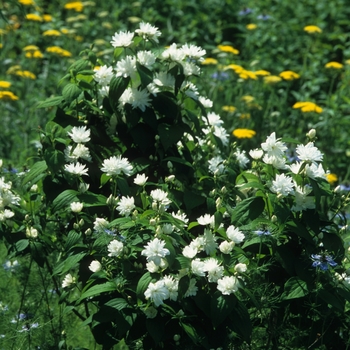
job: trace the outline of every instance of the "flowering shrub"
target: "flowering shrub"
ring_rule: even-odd
[[[281,139],[273,132],[260,147],[247,153],[232,143],[219,115],[210,111],[212,102],[200,94],[192,79],[200,75],[200,64],[206,51],[191,44],[179,45],[173,44],[164,49],[158,47],[159,29],[143,22],[137,30],[115,33],[110,42],[115,51],[108,62],[97,59],[93,51],[85,50],[62,79],[62,94],[39,103],[38,108],[57,108],[55,116],[40,133],[42,146],[36,163],[24,174],[17,194],[5,176],[0,181],[1,200],[0,225],[12,256],[30,254],[40,268],[48,269],[52,278],[52,287],[68,312],[73,312],[89,326],[97,342],[107,349],[114,347],[136,349],[177,348],[200,349],[242,347],[263,343],[267,347],[279,344],[294,348],[308,344],[345,344],[349,336],[349,321],[345,314],[350,298],[347,258],[342,233],[347,229],[345,211],[349,200],[340,187],[332,191],[322,164],[323,154],[315,145],[317,132],[310,130],[305,145]],[[298,330],[299,337],[289,337]]]

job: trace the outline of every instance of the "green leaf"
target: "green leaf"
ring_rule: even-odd
[[[174,145],[180,140],[184,133],[184,129],[181,126],[177,125],[171,125],[163,123],[158,125],[158,131],[160,138],[160,140],[165,150]]]
[[[180,325],[188,336],[192,341],[193,343],[197,345],[199,342],[199,337],[197,333],[196,328],[190,324],[188,324],[182,321],[180,321]]]
[[[247,199],[246,199],[241,202],[236,206],[232,212],[231,218],[231,222],[238,226],[243,225],[255,219],[260,216],[264,209],[265,205],[263,198],[259,197],[252,197]]]
[[[47,149],[44,154],[47,165],[49,169],[52,173],[57,173],[62,167],[65,163],[65,158],[63,152],[60,151],[55,149]]]
[[[232,325],[232,329],[238,334],[249,344],[251,340],[252,330],[252,325],[250,320],[250,316],[247,309],[243,303],[237,299],[237,303],[230,314],[231,323]]]
[[[194,208],[199,206],[205,203],[205,197],[189,191],[185,191],[184,194],[184,198],[183,200],[186,207],[188,211],[190,211]]]
[[[77,85],[72,83],[68,83],[63,89],[62,94],[66,102],[70,103],[74,100],[80,95],[82,91]]]
[[[106,283],[95,285],[84,292],[82,294],[79,300],[79,302],[87,298],[89,298],[97,295],[102,293],[114,291],[116,290],[116,285],[112,282],[106,282]]]
[[[141,83],[144,88],[146,88],[148,84],[150,84],[153,80],[153,76],[152,71],[149,70],[149,69],[137,62],[136,67],[137,65],[137,70],[139,74],[141,79]]]
[[[179,299],[183,298],[188,289],[190,284],[190,280],[189,276],[183,276],[180,280],[178,286],[178,295]]]
[[[137,285],[136,292],[137,296],[141,299],[144,299],[144,293],[146,290],[149,284],[152,280],[152,276],[151,276],[150,272],[146,272],[140,279]]]
[[[82,71],[91,69],[91,65],[90,61],[89,61],[85,59],[79,59],[71,65],[68,69],[68,71],[71,71],[73,68],[76,72],[80,73]]]
[[[114,346],[114,349],[117,350],[129,350],[129,348],[125,342],[125,341],[123,338],[118,344]]]
[[[78,254],[77,254],[70,256],[66,259],[57,265],[55,267],[53,271],[53,275],[62,274],[64,274],[70,270],[70,269],[75,268],[78,262],[83,259],[86,255],[85,253],[80,253]]]
[[[232,311],[235,306],[237,302],[237,298],[233,295],[226,296],[221,294],[222,293],[218,291],[216,292],[215,292],[211,299],[211,320],[215,328],[219,326],[227,317]]]
[[[56,106],[60,104],[64,99],[63,96],[57,96],[46,99],[45,101],[41,101],[37,104],[36,108],[46,108]]]
[[[282,295],[281,296],[281,300],[285,300],[301,298],[308,294],[308,291],[306,282],[302,280],[297,277],[292,277],[285,283],[284,287],[284,291]]]
[[[28,247],[29,243],[29,240],[27,239],[24,239],[17,241],[15,245],[17,251],[20,252],[24,250]]]
[[[171,93],[166,92],[162,92],[157,94],[157,96],[153,98],[153,100],[152,104],[155,110],[161,115],[163,115],[170,119],[174,121],[176,120],[179,114],[179,107],[177,103],[175,96]]]
[[[164,321],[162,318],[158,317],[154,319],[146,319],[146,327],[148,332],[153,339],[156,344],[158,344],[162,339],[164,335],[165,326]]]
[[[106,203],[107,199],[106,197],[100,194],[96,194],[91,192],[85,192],[85,193],[78,195],[79,200],[84,203],[84,207],[89,207],[104,206],[108,205]]]
[[[71,203],[75,201],[79,201],[77,197],[77,196],[79,193],[78,191],[70,190],[65,190],[56,197],[53,202],[53,211],[56,211],[68,206]]]
[[[24,185],[28,183],[29,182],[32,184],[36,183],[42,178],[46,176],[46,171],[48,167],[45,161],[39,161],[34,164],[29,171],[25,176],[23,179],[22,185]]]
[[[126,89],[130,81],[130,77],[125,78],[121,77],[113,77],[110,82],[109,97],[111,105],[114,111],[116,112],[118,111],[119,99]]]
[[[105,306],[111,307],[118,310],[121,310],[125,308],[130,307],[130,306],[126,300],[122,298],[116,298],[109,301],[105,304]]]
[[[100,187],[102,187],[113,177],[106,175],[108,174],[103,173],[101,176],[100,181]]]
[[[67,239],[65,245],[65,251],[69,251],[70,247],[71,248],[79,242],[81,238],[81,233],[77,233],[77,232],[73,230],[71,231],[70,231],[67,237]]]

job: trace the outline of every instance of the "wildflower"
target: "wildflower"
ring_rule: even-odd
[[[280,82],[282,80],[281,77],[273,75],[268,75],[270,76],[264,76],[264,82],[267,84],[274,84]]]
[[[97,260],[93,260],[89,266],[89,270],[95,273],[96,272],[100,271],[102,268],[102,267],[101,263]]]
[[[232,53],[232,54],[237,55],[239,54],[239,50],[238,50],[233,47],[229,45],[219,45],[217,46],[220,51]]]
[[[304,31],[306,31],[306,32],[311,34],[312,33],[320,33],[322,32],[321,28],[317,27],[319,26],[313,25],[309,25],[304,27]]]
[[[269,71],[263,70],[259,70],[254,72],[256,74],[254,75],[263,76],[269,76],[271,73]]]
[[[227,105],[228,106],[223,106],[222,109],[224,111],[231,113],[235,112],[237,108],[233,106],[229,106]]]
[[[229,254],[232,250],[235,244],[235,242],[231,241],[232,242],[224,241],[219,245],[219,250],[224,254]]]
[[[3,264],[3,268],[7,271],[13,272],[19,265],[18,261],[16,260],[15,259],[12,263],[10,260],[8,260]],[[0,311],[2,311],[3,310],[1,303],[0,304]]]
[[[17,1],[23,5],[29,6],[30,5],[35,5],[35,4],[34,0],[19,0]]]
[[[250,79],[257,80],[257,78],[256,74],[252,71],[247,70],[243,69],[240,73],[238,73],[240,78],[245,80]]]
[[[28,58],[43,58],[43,53],[42,55],[41,51],[37,50],[38,51],[30,51],[25,53],[25,57]]]
[[[49,29],[51,30],[47,30],[42,33],[43,36],[55,36],[57,37],[61,35],[60,31],[53,29]]]
[[[52,20],[52,16],[48,14],[44,14],[42,17],[45,22],[51,22]]]
[[[299,79],[300,77],[300,75],[292,71],[288,70],[289,71],[284,71],[279,74],[279,76],[286,80],[290,80]]]
[[[300,108],[302,112],[311,112],[322,113],[323,109],[317,105],[315,103],[306,101],[307,102],[297,102],[292,106],[295,110],[296,109]]]
[[[253,149],[255,150],[251,150],[250,149],[249,154],[252,158],[256,160],[261,159],[263,155],[263,151],[260,149]]]
[[[65,4],[64,8],[68,10],[73,10],[77,12],[81,12],[83,10],[84,6],[82,2],[80,1],[74,1],[76,2],[72,2]]]
[[[272,181],[272,185],[270,188],[271,191],[278,194],[282,195],[283,197],[294,192],[294,187],[293,180],[291,177],[287,176],[284,174],[277,174],[275,180]]]
[[[169,299],[175,301],[177,300],[178,294],[178,285],[179,281],[173,278],[175,277],[167,275],[163,277],[164,286],[165,285],[169,292]]]
[[[323,157],[323,154],[319,151],[317,147],[315,147],[313,142],[310,142],[306,145],[298,145],[296,149],[296,153],[299,159],[306,162],[313,162],[322,161]]]
[[[119,47],[129,47],[133,42],[134,33],[132,33],[128,31],[124,32],[122,31],[114,34],[114,36],[112,36],[112,40],[110,42],[112,46],[116,48]]]
[[[141,22],[140,25],[139,29],[136,29],[135,32],[137,34],[143,38],[144,40],[149,41],[147,40],[152,40],[157,43],[159,42],[158,38],[161,34],[157,27],[151,25],[151,24],[143,22]]]
[[[65,171],[66,171],[74,175],[80,175],[78,176],[87,175],[88,177],[88,169],[85,168],[85,165],[82,164],[78,162],[76,163],[66,164],[64,167]]]
[[[224,295],[229,295],[237,291],[239,286],[238,281],[238,279],[234,276],[224,276],[224,277],[218,280],[217,283],[217,289]]]
[[[8,209],[4,209],[6,210],[0,210],[0,222],[7,221],[5,220],[9,219],[15,215],[16,214],[12,211]]]
[[[201,95],[198,99],[199,102],[206,108],[212,108],[213,105],[213,101],[202,96]]]
[[[71,275],[72,274],[67,274],[64,279],[62,283],[62,288],[68,288],[72,286],[76,282],[76,278]]]
[[[203,65],[214,65],[218,64],[218,60],[213,58],[208,58],[208,57],[204,59],[201,63]]]
[[[117,72],[116,76],[118,77],[121,76],[125,78],[130,76],[131,77],[135,76],[136,72],[136,58],[132,56],[127,56],[126,58],[121,60],[117,62],[117,64],[116,68]]]
[[[30,79],[35,80],[36,78],[35,74],[34,74],[31,72],[26,70],[22,71],[23,70],[17,70],[14,74],[21,77]]]
[[[182,253],[186,258],[188,258],[192,259],[197,255],[198,251],[197,247],[196,247],[192,244],[189,245],[184,247]]]
[[[247,265],[243,263],[240,263],[236,264],[234,268],[237,273],[243,273],[247,271]]]
[[[72,139],[75,143],[85,143],[90,141],[90,129],[86,129],[88,128],[86,126],[82,126],[80,127],[73,127],[69,133],[68,131],[68,134]]]
[[[265,229],[266,230],[260,230],[252,231],[259,236],[267,236],[271,235],[271,232],[270,231]]]
[[[9,88],[12,84],[11,82],[5,81],[0,81],[0,88]]]
[[[338,181],[338,178],[336,174],[332,173],[328,173],[327,175],[326,173],[326,178],[329,183],[333,185],[335,183]]]
[[[134,208],[135,208],[134,199],[133,197],[127,197],[123,196],[118,203],[116,210],[118,210],[120,214],[125,216],[128,217],[131,213]]]
[[[339,63],[340,62],[330,61],[332,62],[328,62],[325,66],[325,68],[343,69],[341,68],[343,68],[343,64]]]
[[[253,12],[253,10],[249,8],[245,8],[247,7],[244,8],[240,11],[237,13],[241,16],[244,16]]]
[[[248,30],[255,30],[257,27],[257,25],[253,23],[249,23],[251,24],[247,24],[246,27]]]
[[[151,282],[148,286],[148,287],[144,293],[146,299],[150,299],[154,304],[157,307],[163,304],[163,301],[169,298],[169,291],[165,284],[163,280],[160,280],[155,283]]]
[[[150,51],[138,51],[137,54],[137,59],[140,64],[148,68],[151,68],[154,64],[156,61],[157,56]]]
[[[241,168],[245,169],[247,165],[249,161],[250,160],[246,157],[246,153],[247,152],[238,150],[234,152],[234,156],[235,155],[238,162],[238,164]]]
[[[246,129],[234,129],[232,133],[235,137],[240,138],[251,138],[256,135],[256,132],[254,130]]]
[[[208,259],[204,261],[204,269],[207,273],[209,283],[210,282],[216,282],[222,277],[224,269],[224,267],[220,265],[217,259],[213,258],[208,258]]]
[[[73,202],[70,204],[70,208],[72,212],[77,213],[81,212],[83,208],[84,204],[80,202]]]
[[[117,257],[121,255],[123,251],[124,247],[123,243],[117,240],[112,240],[109,244],[107,248],[108,252],[109,252],[108,256],[113,257]]]
[[[166,248],[164,248],[165,244],[165,241],[154,238],[153,241],[148,242],[147,246],[144,246],[145,250],[142,250],[141,255],[146,256],[148,262],[149,261],[153,261],[156,265],[160,265],[161,263],[161,259],[170,254],[170,251]]]
[[[227,228],[226,232],[227,238],[234,242],[236,244],[242,243],[245,238],[244,234],[237,228],[235,226],[231,225]]]
[[[134,183],[140,186],[144,186],[146,184],[148,177],[145,176],[145,174],[137,174],[135,180],[134,178]]]
[[[126,103],[131,104],[132,108],[134,109],[139,108],[143,113],[146,109],[146,107],[149,107],[151,99],[150,100],[150,95],[147,89],[140,90],[136,88],[134,88],[128,87],[124,92],[120,98],[120,106],[122,106]]]
[[[198,287],[196,285],[196,279],[192,278],[190,280],[189,286],[185,294],[184,293],[184,297],[195,296],[197,296],[196,295],[198,291]]]
[[[337,264],[333,259],[333,257],[328,255],[322,254],[313,254],[312,253],[311,258],[313,261],[312,266],[315,267],[320,267],[321,270],[324,271],[328,270],[330,265],[332,267],[337,266]]]
[[[151,191],[150,196],[152,197],[153,201],[157,202],[161,205],[166,206],[170,204],[171,202],[172,201],[168,198],[168,194],[165,192],[159,189],[156,189]]]
[[[80,158],[86,160],[90,162],[91,160],[91,156],[88,148],[84,145],[80,143],[78,143],[75,147],[69,146],[65,149],[64,154],[65,152],[65,158],[67,162],[74,162],[78,160]]]
[[[70,57],[73,55],[68,51],[63,49],[57,46],[51,46],[46,49],[47,52],[56,54],[61,57]]]
[[[160,72],[155,74],[153,82],[157,85],[160,86],[170,87],[174,87],[175,83],[175,79],[174,76],[165,72]]]
[[[31,238],[36,238],[38,237],[38,233],[37,229],[36,229],[32,227],[27,227],[26,230],[26,237]]]
[[[102,66],[97,69],[96,68],[94,69],[95,73],[94,76],[94,80],[98,83],[103,86],[105,86],[109,84],[111,80],[114,75],[113,68],[106,65]]]
[[[264,151],[270,156],[278,157],[282,157],[287,149],[287,148],[283,142],[279,141],[281,139],[276,139],[276,136],[274,131],[270,136],[267,137],[266,142],[262,143],[261,146]]]
[[[175,62],[179,62],[183,61],[186,56],[186,55],[183,49],[181,48],[177,48],[177,47],[176,43],[174,43],[168,47],[162,54],[161,57],[166,60],[174,61]]]
[[[219,71],[220,72],[213,72],[215,73],[211,74],[211,78],[214,79],[220,80],[222,81],[227,80],[229,79],[229,75],[228,73]]]
[[[203,217],[203,215],[198,218],[197,220],[198,224],[206,226],[207,225],[214,226],[214,215],[206,214]]]
[[[19,97],[15,95],[15,94],[10,91],[0,91],[0,100],[6,100],[15,101],[19,99]]]
[[[101,171],[106,173],[109,176],[119,175],[123,173],[127,176],[131,175],[133,169],[127,158],[121,158],[121,155],[117,156],[119,157],[114,156],[110,157],[111,158],[103,160]]]
[[[192,75],[199,76],[200,73],[200,69],[197,65],[192,62],[181,62],[183,69],[183,74],[187,77]]]
[[[206,53],[206,50],[205,50],[200,47],[190,44],[185,43],[181,48],[181,49],[187,57],[194,59],[201,60],[203,60],[202,55],[203,57]]]
[[[31,13],[26,15],[26,19],[29,20],[33,21],[42,22],[43,18],[42,20],[42,17],[36,14]]]
[[[313,209],[316,207],[315,204],[315,198],[312,196],[308,196],[308,195],[312,190],[313,189],[309,186],[303,186],[305,187],[296,186],[295,197],[295,204],[293,205],[292,210],[297,211],[301,211],[309,209]]]

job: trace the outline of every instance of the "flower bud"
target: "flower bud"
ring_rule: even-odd
[[[158,210],[158,207],[157,202],[154,201],[152,204],[152,209],[154,210]]]
[[[220,191],[221,191],[222,194],[226,194],[227,193],[227,189],[226,186],[223,186]]]
[[[85,235],[88,236],[90,236],[92,234],[92,230],[89,228],[85,231]]]
[[[81,228],[84,224],[85,223],[83,219],[80,219],[78,225],[79,223],[79,225]]]
[[[311,129],[306,135],[310,140],[311,138],[311,140],[315,138],[316,134],[316,130],[315,129]]]
[[[157,223],[156,219],[150,219],[150,222],[149,222],[151,226],[155,226]]]
[[[165,178],[165,182],[172,183],[175,179],[175,175],[171,175]]]
[[[271,220],[271,222],[275,223],[276,221],[277,223],[277,216],[276,215],[272,215]]]
[[[35,193],[38,192],[38,186],[39,185],[35,184],[31,186],[30,191],[31,192]]]
[[[174,341],[177,342],[180,340],[180,335],[179,334],[175,334],[173,338]]]

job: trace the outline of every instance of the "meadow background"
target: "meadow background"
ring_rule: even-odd
[[[1,1],[0,38],[0,156],[3,173],[11,177],[13,184],[19,183],[18,175],[30,168],[37,161],[41,151],[40,135],[47,122],[55,116],[55,108],[37,109],[38,102],[60,94],[62,83],[61,79],[82,50],[92,48],[101,64],[113,53],[110,43],[112,35],[118,31],[133,30],[141,20],[155,25],[163,33],[158,42],[160,47],[176,42],[180,44],[190,43],[204,48],[207,52],[201,67],[201,74],[195,81],[199,91],[213,101],[213,110],[221,116],[230,135],[230,142],[247,151],[258,147],[273,130],[286,140],[290,138],[303,142],[309,129],[316,129],[317,144],[324,154],[324,167],[328,171],[327,179],[333,188],[340,185],[348,189],[350,178],[350,8],[345,0],[309,0],[293,3],[285,1],[243,1],[225,0],[199,1],[165,0],[102,2],[85,1],[81,2],[20,0],[22,1]],[[74,348],[99,349],[89,331],[79,325],[79,320],[58,309],[60,327],[52,320],[51,300],[37,288],[38,280],[43,289],[49,286],[49,271],[45,274],[41,269],[28,266],[29,260],[24,257],[8,260],[5,246],[1,245],[0,255],[3,268],[0,272],[0,337],[13,339],[12,349],[25,349],[28,344],[48,344],[55,338],[61,339],[56,329],[64,330],[67,343]],[[46,316],[48,326],[35,332],[19,332],[19,322],[13,321],[25,299],[30,310],[35,305],[37,312]],[[53,292],[49,298],[58,298]],[[42,345],[39,349],[50,349]]]

